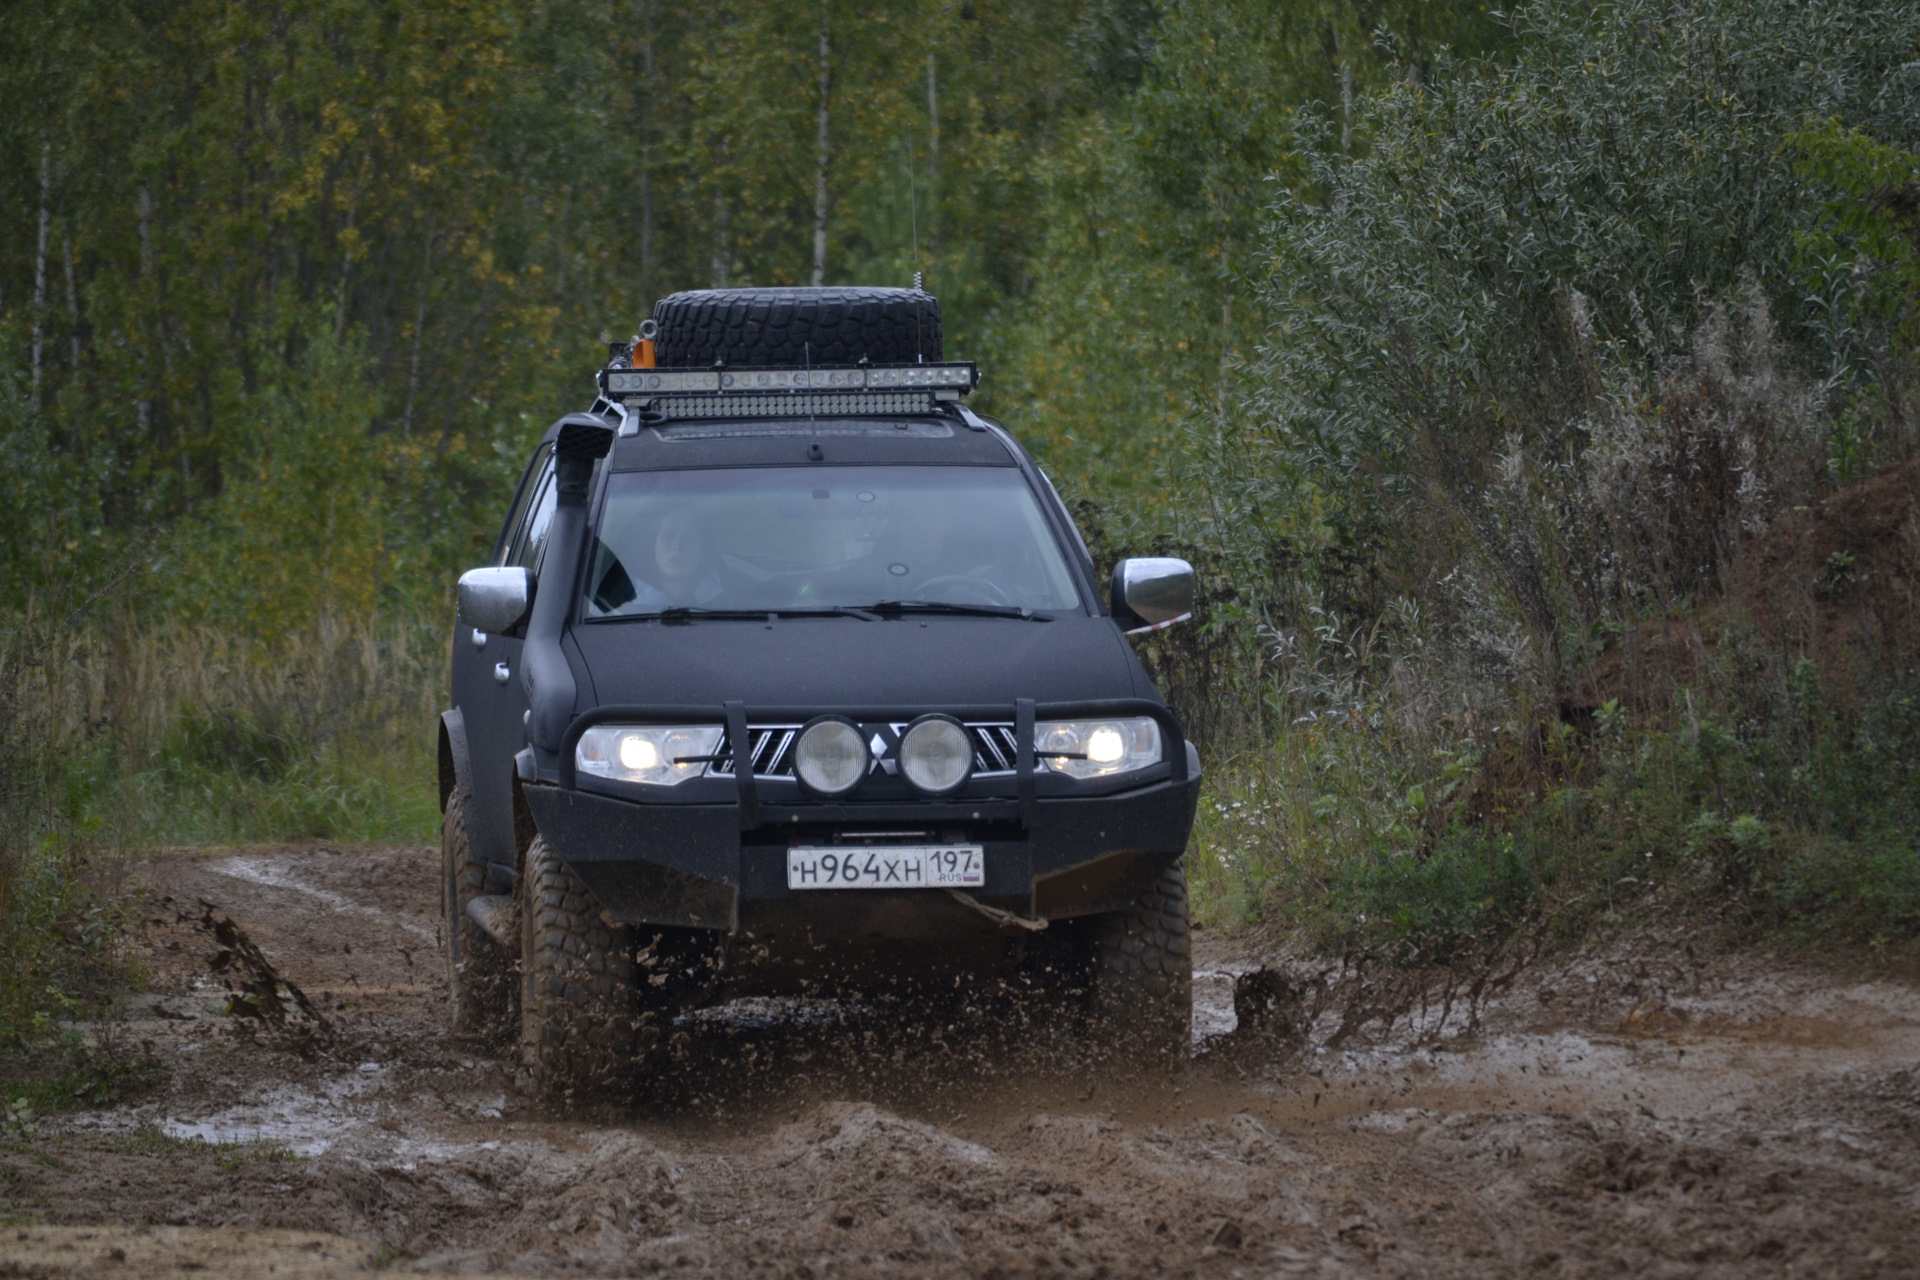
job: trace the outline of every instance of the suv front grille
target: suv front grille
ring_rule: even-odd
[[[965,723],[974,751],[973,777],[987,777],[1012,774],[1016,769],[1017,755],[1015,727],[1011,722]],[[748,729],[754,775],[758,777],[789,778],[794,776],[793,748],[802,725],[750,725]],[[708,776],[733,777],[735,772],[734,750],[729,733],[724,735],[708,771]],[[910,722],[889,724],[895,745]],[[889,743],[887,758],[894,758],[895,746]]]

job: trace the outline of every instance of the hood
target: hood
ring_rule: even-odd
[[[972,704],[1010,704],[1021,696],[1043,703],[1154,696],[1124,638],[1108,618],[1068,615],[1045,622],[960,617],[903,618],[868,621],[855,618],[783,618],[771,624],[761,621],[696,620],[669,626],[653,620],[579,624],[571,632],[589,672],[596,704],[716,705],[737,699],[752,707],[797,707],[827,711],[837,707],[893,705],[930,710]]]

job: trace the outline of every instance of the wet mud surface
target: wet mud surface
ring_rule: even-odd
[[[1862,981],[1646,938],[1540,964],[1484,1010],[1479,1029],[1399,1026],[1381,1041],[1295,1055],[1235,1033],[1231,979],[1262,959],[1201,934],[1196,957],[1196,1061],[1178,1082],[1116,1081],[1039,1035],[1004,1045],[981,1019],[823,1001],[746,1003],[690,1020],[656,1097],[640,1109],[562,1118],[524,1102],[510,1056],[448,1037],[437,931],[437,850],[310,848],[186,853],[145,869],[153,895],[140,942],[151,983],[123,1036],[150,1043],[166,1074],[120,1106],[53,1118],[0,1151],[1,1275],[69,1274],[43,1259],[59,1226],[150,1228],[136,1254],[240,1237],[181,1230],[328,1232],[396,1269],[518,1275],[1055,1276],[1920,1275],[1920,991],[1901,981]],[[209,937],[154,905],[164,896],[229,914],[334,1025],[326,1047],[237,1038],[208,965]]]

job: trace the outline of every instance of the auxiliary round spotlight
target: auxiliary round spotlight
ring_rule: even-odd
[[[868,748],[852,722],[836,718],[822,718],[814,721],[802,731],[795,746],[795,770],[801,781],[811,790],[822,795],[835,796],[850,792],[864,779],[870,767]]]
[[[900,768],[909,782],[922,793],[935,796],[949,794],[964,784],[970,775],[974,752],[970,736],[960,723],[946,715],[927,715],[915,721],[901,738],[899,753]]]

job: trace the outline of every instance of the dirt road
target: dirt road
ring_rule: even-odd
[[[1013,1064],[978,1029],[829,1004],[740,1006],[693,1021],[660,1100],[633,1114],[557,1120],[521,1102],[511,1062],[448,1040],[436,937],[435,851],[309,848],[182,855],[146,869],[156,897],[217,903],[336,1024],[334,1047],[315,1056],[235,1041],[205,963],[208,939],[155,908],[141,942],[153,984],[130,1029],[169,1069],[153,1090],[116,1108],[56,1118],[0,1152],[0,1275],[66,1275],[59,1257],[106,1257],[111,1236],[76,1246],[59,1224],[150,1224],[120,1274],[165,1274],[180,1249],[305,1250],[317,1276],[338,1242],[301,1244],[294,1231],[347,1237],[378,1264],[432,1271],[556,1275],[973,1276],[1920,1275],[1920,991],[1643,942],[1541,965],[1492,1006],[1479,1032],[1416,1046],[1407,1036],[1279,1065],[1255,1046],[1208,1040],[1183,1082],[1145,1089],[1091,1076],[1052,1046]],[[1231,974],[1257,961],[1202,935],[1195,1025],[1203,1037],[1232,1031]],[[278,1230],[254,1236],[167,1231],[195,1228]]]

